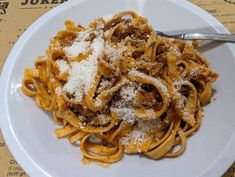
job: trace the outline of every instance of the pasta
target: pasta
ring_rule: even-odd
[[[107,163],[114,163],[122,159],[124,154],[142,153],[152,159],[159,159],[165,157],[176,157],[182,154],[186,147],[186,141],[200,126],[203,113],[203,105],[209,103],[212,95],[212,83],[217,79],[218,74],[212,70],[208,62],[197,50],[197,41],[191,42],[157,36],[154,31],[148,24],[147,19],[132,11],[123,11],[108,19],[99,18],[92,21],[87,28],[70,21],[65,22],[66,29],[59,32],[51,41],[45,56],[40,56],[36,59],[34,68],[25,70],[22,85],[23,93],[35,99],[35,103],[41,108],[52,113],[55,122],[62,127],[54,131],[57,138],[67,137],[70,143],[80,142],[80,149],[84,157],[89,160]]]

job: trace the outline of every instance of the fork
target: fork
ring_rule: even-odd
[[[187,40],[212,40],[216,41],[231,42],[235,42],[235,34],[219,34],[213,33],[215,34],[209,33],[186,33],[178,34],[170,35],[172,34],[167,34],[161,31],[155,31],[157,35],[165,37],[178,39]]]

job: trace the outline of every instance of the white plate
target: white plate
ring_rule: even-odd
[[[30,176],[41,177],[49,176],[60,177],[71,177],[75,176],[88,177],[115,177],[125,177],[130,176],[141,177],[145,176],[152,177],[188,176],[192,177],[201,176],[205,177],[210,176],[220,176],[229,166],[235,160],[235,121],[234,117],[235,101],[235,89],[234,78],[235,72],[234,45],[230,44],[220,44],[208,45],[202,49],[205,56],[209,58],[209,61],[214,69],[220,73],[220,76],[214,87],[217,91],[214,97],[216,98],[213,102],[206,107],[206,114],[200,129],[193,137],[189,138],[186,151],[181,157],[173,159],[166,159],[155,161],[135,155],[130,156],[126,155],[124,159],[108,168],[103,168],[96,165],[85,166],[81,164],[80,160],[82,156],[78,147],[71,145],[66,139],[60,140],[56,139],[53,132],[56,126],[51,119],[51,116],[37,107],[32,99],[22,94],[21,89],[21,81],[23,77],[23,72],[26,67],[33,64],[36,56],[43,54],[49,43],[49,39],[56,34],[56,32],[63,28],[63,22],[67,19],[77,20],[83,24],[87,24],[92,19],[97,17],[108,16],[121,10],[129,9],[133,9],[142,15],[147,17],[154,28],[160,30],[171,32],[194,31],[227,33],[227,30],[216,20],[208,14],[199,8],[183,0],[118,0],[114,1],[108,0],[79,0],[66,3],[54,9],[35,22],[24,34],[18,41],[11,52],[3,69],[0,95],[1,109],[1,125],[4,136],[9,147],[15,158]]]

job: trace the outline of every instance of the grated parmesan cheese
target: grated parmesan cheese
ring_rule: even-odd
[[[60,75],[61,75],[68,71],[69,70],[69,66],[66,61],[62,59],[58,59],[57,61],[56,59],[56,63],[59,69],[60,73]]]
[[[109,123],[108,122],[112,119],[110,117],[105,114],[99,114],[97,117],[102,125],[103,124]]]
[[[116,62],[117,60],[122,58],[123,54],[127,49],[127,47],[123,46],[119,46],[116,48],[113,47],[107,44],[106,46],[105,44],[105,48],[104,53],[106,53],[110,59],[110,62]]]
[[[154,131],[161,126],[161,119],[147,120],[140,119],[136,120],[138,121],[137,125],[134,129],[134,130],[124,137],[121,138],[120,141],[121,144],[127,147],[131,145],[129,144],[132,143],[136,145],[137,147],[137,151],[140,152],[141,152],[140,146],[148,139],[148,133],[152,131]]]
[[[80,128],[83,129],[86,127],[86,123],[84,122],[82,123],[80,123]]]
[[[100,87],[106,87],[110,82],[107,80],[101,80],[100,85]]]
[[[76,40],[74,41],[85,41],[86,38],[89,37],[89,36],[92,31],[93,30],[89,29],[84,31],[79,32],[79,34]]]
[[[67,47],[64,48],[64,50],[67,55],[67,56],[72,57],[76,57],[80,54],[88,50],[89,46],[90,46],[90,42],[89,41],[85,41],[88,36],[90,35],[91,31],[92,30],[88,30],[80,32],[79,33],[79,34],[71,46]]]
[[[132,123],[133,125],[136,119],[135,113],[133,108],[128,108],[122,107],[120,108],[111,108],[111,111],[115,112],[117,114],[120,119],[132,125]]]
[[[75,41],[71,46],[67,47],[64,48],[64,50],[69,57],[76,57],[80,54],[88,50],[88,48],[90,44],[90,42],[84,42],[86,41],[79,42]]]
[[[133,106],[135,96],[136,92],[136,86],[132,84],[133,85],[126,85],[122,87],[119,93],[120,98],[113,101],[112,105],[111,110],[117,114],[120,119],[130,124],[134,124],[136,118]]]
[[[93,51],[91,55],[89,55],[87,59],[79,62],[72,62],[71,64],[71,68],[69,71],[69,77],[68,81],[64,86],[64,90],[70,94],[74,94],[77,101],[81,101],[83,97],[83,93],[84,91],[87,93],[93,84],[94,78],[98,70],[97,61],[97,59],[101,54],[104,47],[104,40],[102,39],[102,35],[99,36],[99,37],[93,40],[93,42],[90,47],[94,50]]]
[[[128,102],[129,101],[133,101],[135,97],[136,93],[136,88],[134,86],[128,85],[127,86],[123,86],[120,91],[120,94],[121,98]]]
[[[134,129],[134,130],[127,135],[128,136],[123,137],[120,139],[120,143],[125,146],[129,146],[129,145],[132,140],[133,144],[134,144],[138,147],[140,147],[144,142],[147,137],[147,134],[144,132],[137,129]]]

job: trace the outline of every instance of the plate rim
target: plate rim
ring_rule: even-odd
[[[43,177],[50,177],[51,175],[38,166],[31,158],[24,149],[21,144],[16,137],[13,130],[9,120],[9,115],[7,103],[8,101],[6,92],[8,91],[4,88],[3,84],[8,85],[9,81],[9,77],[12,70],[11,70],[20,50],[31,36],[37,28],[37,27],[42,25],[49,19],[53,17],[62,11],[75,5],[77,5],[88,0],[80,0],[78,1],[72,0],[64,3],[47,12],[36,20],[23,34],[16,43],[11,50],[3,67],[0,79],[0,98],[2,98],[0,102],[0,110],[1,114],[0,121],[0,127],[2,131],[3,136],[8,147],[12,154],[20,165],[30,176]],[[218,176],[222,175],[235,160],[235,153],[233,152],[233,148],[235,145],[235,131],[234,131],[229,143],[225,146],[222,152],[218,155],[216,159],[208,168],[201,172],[198,177],[214,176]],[[171,2],[187,9],[201,17],[203,16],[204,20],[212,26],[217,32],[228,33],[230,32],[216,19],[208,13],[199,7],[185,0],[176,0],[178,1],[170,0],[166,0]],[[229,48],[235,57],[235,44],[226,44]]]

